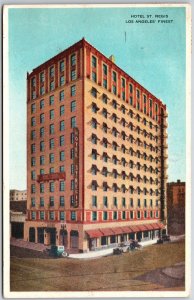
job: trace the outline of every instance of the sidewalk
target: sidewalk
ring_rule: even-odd
[[[11,238],[10,240],[10,244],[11,246],[15,246],[28,249],[42,252],[47,248],[49,248],[43,244],[38,243],[34,243],[22,240],[22,239]]]
[[[113,254],[113,249],[115,248],[107,248],[109,249],[105,249],[96,251],[92,251],[85,253],[71,254],[67,257],[69,258],[82,259],[89,259],[101,257]],[[154,244],[156,244],[157,240],[158,239],[153,239],[155,240],[150,240],[138,243],[144,247]]]

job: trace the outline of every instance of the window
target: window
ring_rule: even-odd
[[[129,101],[130,105],[133,105],[133,97],[130,96]]]
[[[63,86],[65,82],[65,80],[64,75],[62,76],[60,76],[60,86]]]
[[[32,117],[31,120],[31,126],[35,126],[36,125],[36,121],[35,117]]]
[[[37,158],[33,157],[31,159],[31,165],[33,168],[36,164],[36,159]]]
[[[147,207],[147,201],[148,200],[144,199],[144,207]]]
[[[71,56],[71,66],[75,66],[76,64],[76,56],[77,55],[73,54]]]
[[[45,158],[42,154],[42,156],[40,156],[40,165],[44,165],[45,163]]]
[[[75,211],[71,211],[71,220],[74,221],[76,220],[76,212]]]
[[[60,211],[60,220],[64,220],[65,219],[64,212],[62,211]]]
[[[71,140],[71,144],[75,143],[74,142],[74,133],[72,131],[70,138]]]
[[[93,97],[97,98],[97,90],[94,88],[92,88],[91,93]]]
[[[32,91],[32,99],[35,99],[36,97],[36,91]]]
[[[55,87],[54,82],[55,81],[51,81],[50,84],[50,91],[53,91]]]
[[[33,198],[35,197],[31,198],[31,206],[34,207],[35,207],[35,198]]]
[[[95,68],[96,68],[97,62],[97,61],[96,57],[92,56],[92,67]]]
[[[74,149],[72,147],[70,154],[71,159],[74,159]]]
[[[122,201],[122,207],[126,207],[126,200],[123,196]]]
[[[44,141],[41,141],[40,144],[40,151],[44,151],[44,147],[45,149],[44,145]]]
[[[44,137],[44,127],[41,127],[40,130],[40,137]]]
[[[72,86],[71,87],[71,96],[75,96],[76,94],[76,86],[74,85]]]
[[[129,84],[129,90],[131,94],[133,92],[133,88],[132,84]]]
[[[133,219],[134,218],[134,214],[133,211],[130,211],[130,219]]]
[[[50,67],[50,76],[51,78],[54,77],[54,66]]]
[[[65,155],[64,151],[60,151],[60,161],[64,161],[65,159]]]
[[[92,128],[97,129],[97,120],[93,118],[92,117],[92,121],[91,124]]]
[[[50,163],[54,163],[54,153],[50,153],[49,156],[49,161]]]
[[[60,137],[60,143],[59,141],[61,147],[62,146],[66,143],[65,142],[64,135],[63,135],[61,136]]]
[[[60,206],[63,207],[64,207],[64,196],[60,196]]]
[[[41,115],[40,113],[40,123],[44,123],[45,120],[45,116],[43,112]]]
[[[50,211],[49,214],[49,218],[50,220],[54,220],[55,218],[55,213],[52,211]]]
[[[36,134],[35,130],[32,130],[31,133],[31,140],[34,140],[36,136]]]
[[[44,207],[44,198],[42,197],[40,197],[40,207]]]
[[[63,119],[61,122],[60,120],[60,131],[63,131],[65,128],[65,124]]]
[[[103,213],[103,220],[107,220],[108,219],[107,214],[107,212],[105,210]]]
[[[97,207],[97,196],[94,196],[93,194],[92,199],[92,206]]]
[[[150,211],[150,218],[153,218],[153,211]]]
[[[117,80],[117,76],[115,71],[113,71],[112,76],[113,81],[116,82]]]
[[[117,95],[115,94],[117,94],[117,90],[115,84],[114,86],[113,84],[112,89],[113,94]]]
[[[71,164],[71,174],[74,174],[74,164]]]
[[[31,147],[31,153],[35,153],[36,149],[36,148],[35,144],[32,144]]]
[[[44,107],[44,100],[43,98],[40,102],[40,109],[43,109]]]
[[[40,211],[40,220],[44,220],[45,216],[44,211]]]
[[[40,174],[43,175],[44,173],[44,169],[40,169]]]
[[[41,86],[40,89],[40,95],[44,95],[45,91],[45,90],[44,86]]]
[[[122,100],[125,100],[125,93],[126,92],[122,91]]]
[[[92,213],[92,221],[96,221],[97,219],[97,213],[98,212],[94,211]]]
[[[103,87],[107,89],[107,79],[103,79]]]
[[[117,211],[114,211],[113,214],[113,220],[117,220]]]
[[[97,182],[93,180],[91,186],[93,191],[97,190],[98,185]]]
[[[130,198],[130,207],[133,207],[133,200],[134,199]]]
[[[34,220],[36,219],[36,213],[37,212],[33,211],[31,213],[31,219]]]
[[[76,109],[76,101],[72,101],[71,104],[71,112],[74,112]]]
[[[51,167],[49,170],[50,174],[54,173],[54,167]]]
[[[52,149],[54,148],[54,138],[53,138],[49,140],[49,148]]]
[[[51,196],[50,195],[49,200],[50,207],[53,207],[54,205],[54,198],[55,197]]]
[[[50,119],[53,120],[54,118],[54,110],[50,110]]]
[[[97,81],[96,72],[92,71],[92,79],[95,83]]]
[[[60,61],[60,72],[63,72],[64,70],[64,61]]]
[[[108,207],[108,200],[107,196],[103,196],[103,203],[104,207]]]
[[[63,165],[59,167],[59,171],[62,172],[66,171],[65,170],[64,166]]]
[[[139,100],[140,97],[140,92],[137,88],[136,93],[136,95]]]
[[[49,129],[50,134],[54,134],[54,124],[50,124]]]
[[[64,181],[60,181],[59,191],[60,189],[60,191],[64,191],[65,189],[65,182]]]
[[[71,180],[71,190],[74,190],[75,188],[75,181],[73,180]]]
[[[35,113],[36,111],[36,104],[34,102],[31,106],[31,113]]]
[[[50,192],[54,192],[54,182],[50,182],[49,185],[49,190]]]
[[[137,218],[140,219],[141,218],[141,214],[140,211],[137,211]]]
[[[103,64],[103,74],[106,75],[107,75],[107,65]]]
[[[44,183],[40,183],[40,193],[44,193]]]
[[[71,128],[75,128],[76,126],[76,117],[72,117],[71,120]]]
[[[103,103],[107,104],[107,99],[108,99],[107,95],[104,94],[103,93],[102,98]]]
[[[156,218],[160,217],[159,216],[159,214],[157,210],[155,213]]]
[[[62,101],[64,100],[64,90],[62,90],[61,92],[60,90],[59,96],[59,100]]]
[[[71,70],[71,80],[75,80],[76,78],[76,70]]]
[[[60,116],[64,115],[65,109],[63,104],[61,107],[60,105]]]
[[[126,212],[124,211],[122,211],[122,218],[123,220],[126,219]]]
[[[125,80],[126,79],[122,78],[122,87],[125,88]]]
[[[113,204],[116,208],[117,206],[117,197],[113,197]]]

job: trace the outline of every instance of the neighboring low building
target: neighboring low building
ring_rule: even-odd
[[[10,191],[10,201],[27,201],[27,191],[25,190],[19,190],[13,189],[11,190]]]
[[[27,201],[23,201],[10,201],[10,233],[11,237],[13,237],[23,239],[24,235],[24,223],[26,219],[26,215]]]
[[[185,189],[186,187],[185,182],[181,182],[180,180],[176,180],[178,181],[176,182],[167,183],[167,201],[168,221],[168,230],[170,234],[183,234],[185,231]]]

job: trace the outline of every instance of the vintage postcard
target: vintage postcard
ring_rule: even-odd
[[[187,297],[190,292],[190,179],[191,152],[190,147],[191,106],[190,99],[191,82],[190,71],[191,49],[191,21],[190,4],[131,4],[122,5],[4,5],[3,27],[4,101],[4,250],[4,296],[8,298],[20,298],[115,297]]]

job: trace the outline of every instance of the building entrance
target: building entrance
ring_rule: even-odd
[[[38,228],[38,243],[44,244],[44,228]]]
[[[56,245],[56,229],[55,228],[51,228],[49,229],[50,235],[50,244],[52,245]]]
[[[78,231],[73,231],[75,230],[71,231],[70,236],[70,240],[71,248],[78,248],[79,246],[79,236]]]
[[[62,229],[60,231],[60,245],[64,245],[65,248],[69,247],[68,246],[67,231]]]
[[[15,238],[22,239],[23,239],[24,233],[24,223],[22,223],[12,222],[11,225],[11,236]]]
[[[35,242],[35,228],[31,227],[29,229],[29,241],[31,242]]]

